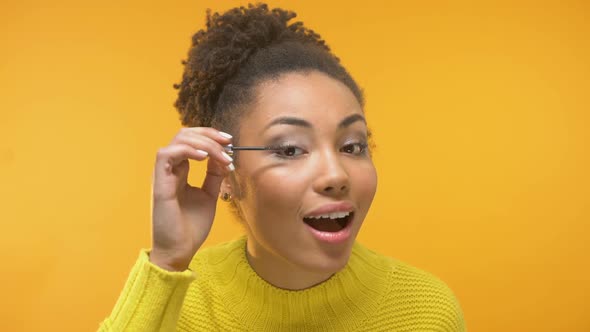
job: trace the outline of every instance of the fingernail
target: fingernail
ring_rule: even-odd
[[[229,139],[231,139],[233,136],[227,133],[219,131],[219,134],[223,137]]]
[[[233,163],[232,163],[228,165],[227,168],[229,171],[235,171],[235,167],[234,167]]]
[[[233,158],[229,156],[226,152],[223,151],[221,152],[225,159],[226,158],[228,161],[233,162]]]
[[[208,152],[207,152],[203,150],[197,149],[195,152],[203,156],[204,157],[208,155]]]

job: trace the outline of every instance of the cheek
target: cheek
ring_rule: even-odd
[[[261,221],[281,215],[289,214],[290,215],[295,214],[299,211],[303,197],[310,184],[307,176],[299,172],[294,172],[287,169],[272,169],[267,171],[262,175],[255,178],[250,178],[245,186],[247,190],[244,197],[244,208],[253,219]]]
[[[372,163],[362,167],[353,168],[349,174],[352,180],[354,186],[361,196],[371,201],[376,191],[377,183],[377,175],[376,170]]]

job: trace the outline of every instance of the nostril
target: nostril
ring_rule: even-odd
[[[326,187],[324,189],[325,192],[331,192],[335,190],[337,188],[330,186]],[[341,186],[339,191],[346,191],[348,189],[347,186],[343,185],[344,186]]]

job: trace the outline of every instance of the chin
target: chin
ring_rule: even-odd
[[[332,274],[337,272],[343,269],[347,264],[352,250],[347,248],[347,250],[333,253],[319,252],[314,253],[310,253],[308,257],[300,257],[298,259],[303,267],[311,272],[326,274]]]

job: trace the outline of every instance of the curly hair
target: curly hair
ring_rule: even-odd
[[[199,30],[193,37],[187,60],[181,61],[185,67],[181,83],[173,85],[175,89],[179,89],[178,97],[174,105],[179,113],[181,122],[184,126],[195,127],[200,126],[215,127],[234,134],[235,125],[243,106],[253,102],[255,87],[265,80],[277,78],[283,73],[317,70],[341,82],[351,89],[362,108],[364,104],[363,93],[356,83],[319,35],[299,22],[288,23],[296,17],[296,13],[278,8],[270,10],[266,4],[250,4],[246,7],[234,8],[222,14],[217,13],[211,14],[211,10],[207,10],[206,29]]]

